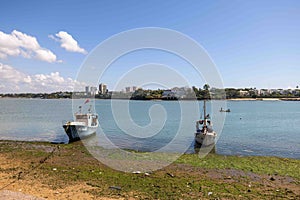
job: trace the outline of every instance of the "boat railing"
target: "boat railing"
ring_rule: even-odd
[[[64,125],[71,120],[62,120],[62,125]]]

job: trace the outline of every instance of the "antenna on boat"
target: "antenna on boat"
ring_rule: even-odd
[[[79,106],[79,113],[81,113],[82,106]]]
[[[203,104],[204,113],[204,117],[206,117],[206,100],[204,100],[204,106]]]
[[[204,116],[204,126],[206,126],[207,115],[206,114],[206,101],[204,98],[204,106],[203,104],[204,114],[203,112]]]

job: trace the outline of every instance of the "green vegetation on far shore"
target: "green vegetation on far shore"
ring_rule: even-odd
[[[203,88],[198,88],[194,86],[191,88],[182,87],[180,88],[176,87],[172,89],[168,90],[156,89],[158,90],[142,89],[140,88],[132,92],[111,91],[104,94],[94,94],[96,95],[87,94],[84,92],[67,92],[39,93],[16,93],[0,94],[0,97],[19,98],[33,98],[50,99],[73,98],[85,98],[108,99],[120,99],[143,100],[192,100],[196,99],[200,100],[207,99],[249,99],[278,98],[286,98],[286,100],[300,100],[300,90],[297,85],[297,89],[285,89],[287,90],[279,89],[274,89],[268,90],[268,89],[244,88],[224,88],[226,89],[211,88],[208,84],[204,84]],[[168,91],[167,94],[163,92]]]

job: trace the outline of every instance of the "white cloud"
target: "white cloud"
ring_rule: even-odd
[[[54,35],[49,35],[49,39],[50,38],[56,41],[61,43],[61,45],[60,46],[66,50],[72,52],[76,52],[80,53],[87,54],[87,51],[79,46],[77,41],[68,33],[64,31],[61,31]]]
[[[33,58],[51,63],[54,62],[61,62],[59,61],[58,61],[55,54],[49,50],[40,46],[36,38],[34,37],[18,31],[14,30],[9,34],[3,33],[5,32],[0,31],[0,59],[4,59],[8,57],[9,56],[22,56],[25,58]]]
[[[2,85],[6,85],[6,83],[11,84],[15,84],[17,83],[25,77],[27,76],[21,72],[20,72],[8,65],[3,65],[1,62],[0,65],[0,84]]]
[[[25,49],[34,50],[32,51],[37,50],[41,48],[36,38],[32,36],[30,36],[24,33],[14,30],[12,33],[12,34],[17,40],[18,43],[19,41],[19,46],[24,48]]]
[[[57,61],[56,57],[57,56],[50,51],[51,50],[45,49],[40,49],[36,50],[36,55],[35,57],[40,60],[48,60],[48,62],[53,62]]]
[[[82,83],[72,79],[73,78],[65,78],[60,75],[59,72],[55,72],[48,74],[41,74],[29,75],[19,71],[12,67],[11,66],[0,63],[0,93],[11,93],[34,92],[46,92],[69,91],[74,91],[72,90],[80,91],[84,90],[86,83]]]

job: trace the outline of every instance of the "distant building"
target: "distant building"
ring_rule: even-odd
[[[256,97],[259,93],[259,92],[255,87],[254,89],[250,88],[249,91],[249,95],[251,96],[256,95]]]
[[[91,87],[87,86],[85,88],[85,94],[88,95],[90,94],[90,88]]]
[[[85,95],[87,94],[84,92],[75,92],[73,93],[74,97],[86,96]]]
[[[127,93],[131,92],[131,88],[129,87],[125,87],[125,92]]]
[[[97,92],[97,87],[90,86],[86,86],[85,89],[85,95],[95,95]]]
[[[270,93],[268,89],[260,89],[259,91],[259,95],[262,96],[269,95]]]
[[[240,90],[239,92],[240,96],[245,97],[245,96],[249,96],[249,91],[245,90]]]
[[[283,95],[287,95],[292,94],[292,90],[291,89],[287,89],[282,91]]]
[[[125,88],[125,92],[127,93],[134,92],[139,89],[138,88],[137,86],[128,87],[130,86],[126,87]]]
[[[179,99],[182,98],[186,98],[190,93],[192,97],[194,93],[191,88],[185,87],[175,87],[170,90],[173,92],[173,96]]]
[[[177,98],[176,93],[176,91],[170,90],[164,90],[162,94],[162,98],[165,99],[176,99]]]
[[[107,89],[107,85],[102,83],[100,84],[99,85],[99,89],[98,93],[101,94],[107,94],[108,90]]]
[[[295,95],[296,95],[300,94],[300,90],[298,89],[294,89],[293,91],[292,89],[292,94]]]
[[[285,90],[281,89],[278,89],[279,94],[283,94],[283,91]]]
[[[90,94],[92,95],[96,95],[97,91],[97,87],[90,87]]]
[[[270,89],[269,92],[270,90],[270,94],[280,93],[279,92],[279,90],[277,89]]]

